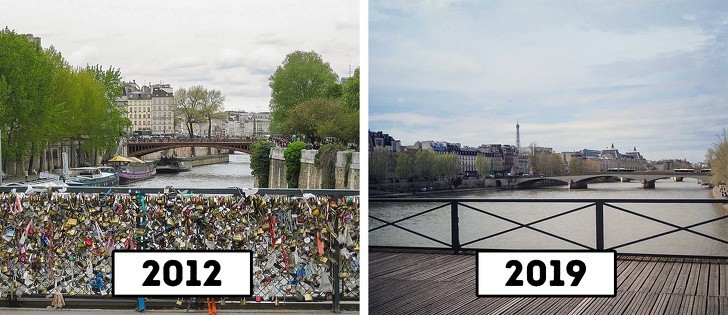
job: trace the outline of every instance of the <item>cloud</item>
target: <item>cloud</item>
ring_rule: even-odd
[[[69,63],[75,65],[84,66],[87,64],[93,65],[98,63],[99,57],[99,50],[96,46],[90,45],[84,45],[84,46],[70,54],[67,59]]]
[[[244,65],[243,61],[244,57],[244,53],[238,50],[230,48],[224,48],[219,51],[216,66],[217,69],[225,69],[241,67]]]

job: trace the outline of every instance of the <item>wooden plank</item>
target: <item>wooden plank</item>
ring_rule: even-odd
[[[697,291],[700,271],[701,267],[700,263],[691,264],[691,269],[688,275],[687,283],[683,294],[690,295],[695,295]]]
[[[709,288],[709,281],[710,263],[701,263],[699,273],[697,279],[695,295],[698,296],[707,296]]]
[[[718,296],[719,294],[720,272],[719,274],[720,268],[720,264],[710,263],[709,266],[708,287],[707,296]]]
[[[679,313],[682,314],[691,314],[694,302],[695,302],[695,296],[689,295],[683,295],[681,305],[679,309]]]
[[[709,296],[707,299],[706,309],[706,313],[704,314],[721,314],[720,311],[720,307],[719,300],[720,302],[720,297],[714,296]]]
[[[664,314],[683,314],[685,313],[680,313],[680,306],[682,302],[682,299],[683,295],[679,294],[666,294],[668,295],[668,299],[667,304],[665,308]]]
[[[666,293],[658,293],[658,296],[656,301],[651,309],[650,308],[649,314],[662,314],[666,313],[667,306],[672,294]]]
[[[694,300],[692,308],[690,311],[691,314],[706,314],[707,306],[707,296],[703,295],[696,295],[698,296],[694,296]]]
[[[675,290],[676,282],[677,284],[677,279],[685,264],[678,262],[673,263],[673,264],[667,277],[666,276],[665,284],[659,292],[662,293],[671,293]]]
[[[720,264],[720,280],[721,278],[719,285],[719,296],[728,296],[728,264]]]
[[[479,298],[475,296],[475,255],[461,255],[409,253],[378,253],[370,253],[369,301],[371,314],[471,314],[482,313],[505,314],[537,313],[550,314],[673,314],[694,313],[699,314],[728,313],[728,260],[663,257],[632,257],[617,260],[618,293],[615,298],[487,297]]]
[[[689,277],[692,267],[692,265],[690,264],[683,263],[683,267],[677,277],[675,281],[675,285],[672,293],[679,294],[683,294],[686,290]]]

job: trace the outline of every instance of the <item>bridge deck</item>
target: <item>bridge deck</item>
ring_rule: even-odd
[[[508,297],[476,298],[475,293],[475,256],[425,253],[398,253],[371,251],[369,255],[369,309],[371,314],[406,314],[415,313],[438,314],[691,314],[728,314],[728,259],[680,258],[672,257],[618,256],[617,280],[618,286],[616,298],[560,298]]]

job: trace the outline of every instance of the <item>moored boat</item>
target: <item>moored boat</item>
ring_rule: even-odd
[[[115,186],[119,184],[119,177],[114,173],[102,171],[99,167],[80,167],[78,168],[72,168],[68,169],[68,176],[66,176],[64,182],[70,186]]]
[[[108,161],[114,172],[118,175],[120,184],[123,185],[133,182],[150,178],[156,174],[156,169],[153,163],[149,163],[135,157],[129,157],[117,156]]]
[[[156,164],[156,171],[159,173],[174,173],[190,171],[192,166],[187,162],[183,160],[176,158],[163,158]]]

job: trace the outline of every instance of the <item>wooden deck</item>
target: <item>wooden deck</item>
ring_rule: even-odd
[[[396,253],[371,251],[369,255],[369,314],[728,314],[728,259],[679,258],[673,257],[618,256],[617,266],[617,296],[612,298],[558,298],[508,297],[476,298],[475,256],[425,253]]]

